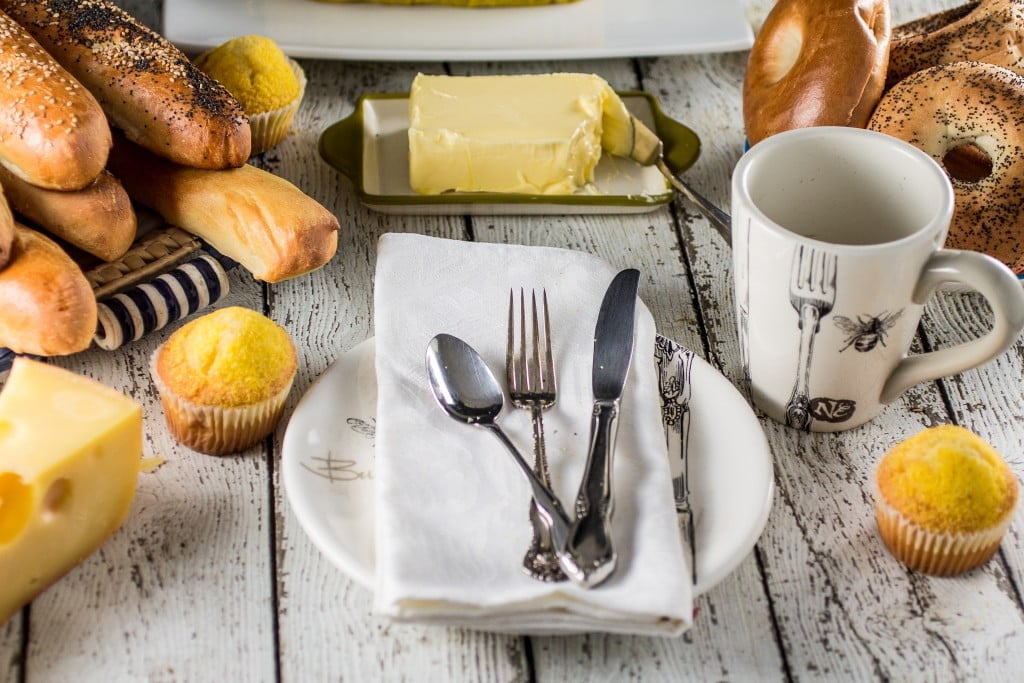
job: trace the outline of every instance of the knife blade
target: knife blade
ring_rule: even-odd
[[[575,583],[590,587],[600,584],[613,573],[617,562],[617,555],[612,542],[610,522],[614,506],[612,487],[612,458],[616,439],[620,400],[630,365],[634,342],[634,319],[640,271],[630,268],[617,274],[608,287],[601,306],[595,331],[592,376],[594,403],[591,420],[588,456],[582,481],[576,498],[575,511],[576,518],[570,530],[566,552],[573,560],[570,577]]]

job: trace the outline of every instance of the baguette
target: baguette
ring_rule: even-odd
[[[48,52],[93,93],[114,127],[121,129],[129,139],[161,156],[183,165],[211,169],[241,166],[249,158],[251,146],[249,123],[240,104],[220,83],[197,69],[177,47],[107,0],[1,0],[0,7],[34,36]]]
[[[9,261],[13,245],[15,231],[14,230],[14,219],[7,201],[3,192],[0,192],[0,271],[4,268]]]
[[[14,247],[11,260],[0,273],[0,344],[16,352],[43,356],[64,355],[84,350],[91,343],[97,324],[97,303],[90,285],[77,264],[54,242],[40,233],[16,223]]]
[[[176,165],[149,153],[120,136],[116,136],[108,167],[121,180],[132,199],[155,210],[166,221],[202,238],[223,254],[237,261],[259,280],[277,282],[315,270],[330,260],[337,250],[338,219],[320,204],[284,179],[250,165],[228,170],[210,171]]]
[[[27,182],[50,189],[68,190],[79,189],[89,184],[104,168],[111,143],[109,124],[96,99],[40,46],[33,37],[8,16],[0,11],[0,77],[3,93],[0,103],[0,165]]]
[[[135,240],[137,229],[137,219],[129,197],[119,181],[107,171],[102,172],[98,178],[82,190],[72,191],[47,190],[27,183],[0,166],[0,182],[13,210],[49,233],[80,249],[105,261],[113,261],[123,256]]]

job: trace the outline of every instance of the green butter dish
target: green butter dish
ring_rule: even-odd
[[[596,168],[594,182],[574,194],[564,195],[473,192],[451,192],[438,195],[421,195],[412,190],[409,181],[408,142],[408,94],[369,94],[361,97],[350,115],[326,128],[319,139],[319,152],[327,163],[350,179],[361,202],[370,208],[384,213],[418,215],[612,214],[639,213],[655,210],[671,201],[675,193],[655,166],[644,167],[629,159],[604,155]],[[666,163],[678,175],[694,164],[700,154],[700,140],[694,131],[665,114],[655,97],[647,93],[628,91],[618,93],[630,111],[653,130],[663,142]]]

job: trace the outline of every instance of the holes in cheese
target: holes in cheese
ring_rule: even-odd
[[[50,485],[46,493],[43,497],[43,501],[41,507],[44,520],[48,521],[63,510],[67,506],[71,492],[71,485],[69,480],[65,478],[59,478]]]
[[[31,509],[31,488],[25,484],[19,475],[9,472],[0,473],[0,546],[11,542],[24,528],[29,518]]]

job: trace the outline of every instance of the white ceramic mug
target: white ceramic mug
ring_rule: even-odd
[[[844,127],[815,127],[784,132],[757,143],[740,159],[732,177],[732,224],[737,316],[743,363],[754,403],[772,418],[801,430],[836,431],[864,424],[911,386],[978,366],[1007,350],[1024,327],[1024,291],[1010,268],[981,253],[942,249],[953,211],[954,193],[945,172],[930,156],[901,140],[873,131]],[[994,312],[994,328],[983,337],[948,349],[907,356],[925,301],[943,283],[957,283],[982,293]]]

